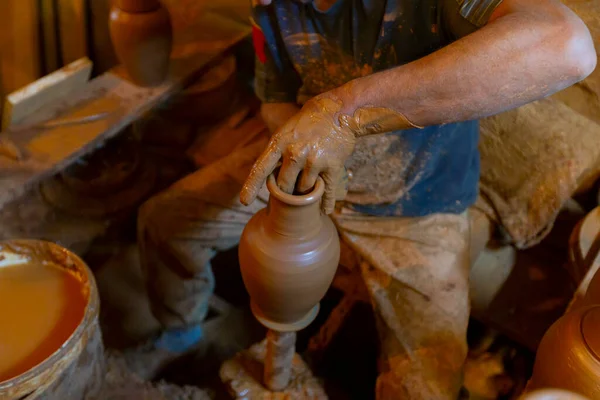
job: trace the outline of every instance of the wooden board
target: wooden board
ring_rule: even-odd
[[[246,0],[228,0],[218,3],[207,0],[194,0],[194,7],[200,2],[206,7],[196,20],[175,23],[175,43],[168,82],[156,88],[142,88],[136,86],[128,80],[122,69],[118,67],[89,82],[86,87],[51,107],[46,107],[23,122],[35,123],[53,118],[72,118],[108,112],[108,117],[85,125],[61,127],[47,130],[35,129],[6,134],[9,138],[28,155],[24,161],[16,161],[0,156],[0,207],[19,196],[40,180],[57,172],[117,134],[124,128],[199,76],[201,69],[233,45],[247,36],[250,32],[248,21],[250,11]],[[187,6],[187,2],[181,1],[181,7]],[[177,15],[186,15],[181,9]]]
[[[68,64],[88,55],[87,23],[86,0],[57,0],[56,2],[58,11],[59,31],[61,46],[60,46],[63,65]]]
[[[84,86],[89,79],[92,68],[92,62],[86,58],[82,58],[12,93],[7,96],[4,102],[2,125],[3,130],[7,129],[14,124],[18,124],[28,116],[34,113],[44,107],[60,100],[75,90]]]

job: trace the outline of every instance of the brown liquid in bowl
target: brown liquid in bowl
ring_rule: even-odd
[[[62,268],[37,262],[4,267],[0,267],[0,382],[13,378],[31,369],[46,359],[62,346],[75,330],[83,318],[88,300],[88,294],[82,282],[73,274]]]

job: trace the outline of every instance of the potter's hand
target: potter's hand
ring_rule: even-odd
[[[284,159],[277,177],[278,186],[285,192],[290,193],[294,191],[298,177],[302,173],[297,188],[301,192],[308,192],[315,184],[318,176],[322,177],[326,186],[321,206],[324,212],[328,214],[333,211],[336,198],[336,187],[345,162],[352,152],[356,141],[356,133],[351,124],[345,123],[340,116],[341,102],[335,99],[319,96],[307,102],[303,108],[273,135],[266,149],[254,165],[241,193],[241,202],[248,205],[254,200],[266,179],[275,169],[280,159]]]

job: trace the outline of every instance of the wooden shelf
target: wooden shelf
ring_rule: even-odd
[[[198,0],[193,2],[183,1],[166,1],[172,18],[174,29],[174,49],[172,54],[169,78],[163,85],[153,88],[141,88],[130,82],[122,67],[118,67],[90,81],[82,88],[63,100],[43,109],[27,118],[23,123],[28,125],[56,119],[68,119],[107,113],[105,117],[93,122],[79,125],[56,127],[52,129],[33,128],[22,131],[4,133],[27,155],[24,160],[16,161],[0,155],[0,207],[17,198],[39,181],[60,171],[73,162],[102,145],[105,141],[118,134],[128,125],[179,91],[199,76],[205,67],[250,33],[249,16],[250,8],[245,0],[228,0],[216,2]]]

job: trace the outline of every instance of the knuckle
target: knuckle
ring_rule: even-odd
[[[288,146],[285,153],[285,159],[291,164],[301,164],[305,158],[302,149],[296,146]]]
[[[332,190],[331,188],[331,184],[333,181],[332,175],[329,173],[325,174],[323,174],[322,177],[326,185],[326,192],[328,192]]]
[[[314,156],[309,156],[306,161],[306,165],[307,169],[311,170],[317,168],[318,166],[318,158]]]

